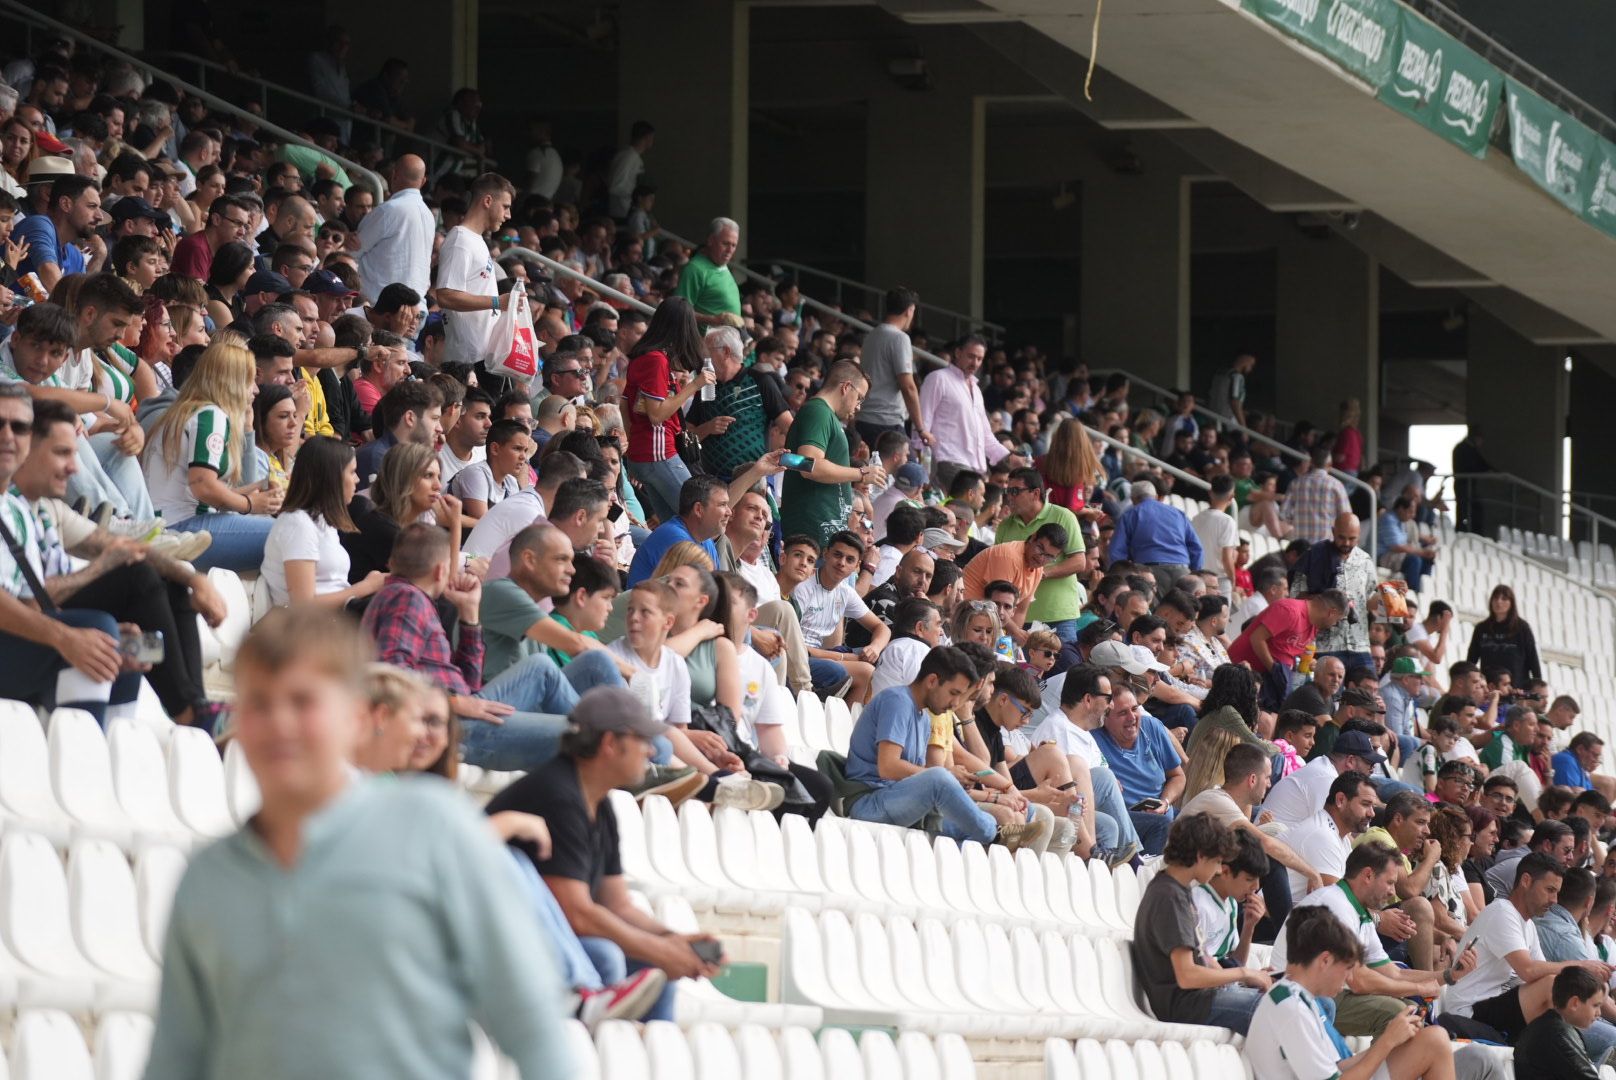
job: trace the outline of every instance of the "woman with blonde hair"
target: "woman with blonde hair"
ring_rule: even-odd
[[[355,766],[369,773],[393,773],[408,770],[426,734],[425,707],[430,690],[427,684],[414,673],[386,663],[372,662],[365,670],[364,686],[369,706],[362,737],[354,751],[352,759]]]
[[[438,455],[430,445],[401,442],[388,450],[367,496],[355,498],[349,510],[357,532],[342,533],[341,542],[350,555],[349,582],[357,585],[374,571],[387,571],[396,535],[406,526],[418,522],[441,525],[449,532],[452,567],[460,567],[460,501],[443,489]]]
[[[1361,468],[1364,448],[1364,438],[1358,426],[1361,418],[1361,404],[1358,398],[1349,398],[1341,402],[1338,421],[1338,430],[1332,449],[1333,467],[1356,476]]]
[[[205,349],[172,405],[153,426],[142,456],[146,479],[154,505],[170,530],[210,533],[213,544],[192,562],[200,569],[258,570],[263,560],[265,542],[284,498],[284,488],[260,482],[238,487],[245,455],[251,452],[249,430],[252,402],[257,393],[255,359],[245,347],[221,342]]]
[[[955,611],[949,629],[949,643],[955,646],[970,640],[991,650],[994,649],[1001,634],[1001,628],[996,605],[987,599],[961,602]]]
[[[1050,436],[1048,453],[1036,464],[1049,489],[1048,499],[1052,504],[1072,510],[1087,524],[1100,514],[1099,508],[1089,509],[1090,496],[1096,484],[1104,482],[1104,469],[1093,447],[1093,440],[1084,425],[1075,418],[1068,418],[1057,424]]]
[[[710,557],[700,545],[691,541],[678,541],[669,548],[650,575],[653,578],[660,578],[672,573],[675,569],[685,566],[693,566],[710,573],[714,572],[715,568]]]

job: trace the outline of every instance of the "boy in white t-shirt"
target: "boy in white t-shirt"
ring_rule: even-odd
[[[1452,759],[1448,756],[1455,747],[1459,738],[1459,722],[1451,715],[1432,717],[1427,726],[1427,739],[1404,764],[1402,771],[1402,780],[1429,793],[1435,790],[1439,771],[1442,765]]]
[[[1193,890],[1195,908],[1201,931],[1203,953],[1212,966],[1246,967],[1255,927],[1266,913],[1266,907],[1258,891],[1269,868],[1269,860],[1259,840],[1249,832],[1239,829],[1235,834],[1239,850],[1220,872]]]
[[[1368,1050],[1344,1059],[1326,1027],[1319,1001],[1342,994],[1348,977],[1364,959],[1360,942],[1344,923],[1322,905],[1295,908],[1286,923],[1284,937],[1288,959],[1284,976],[1263,995],[1249,1025],[1243,1052],[1255,1075],[1265,1080],[1385,1080],[1395,1077],[1454,1078],[1454,1052],[1447,1033],[1439,1027],[1424,1027],[1410,1006],[1390,1020]]]
[[[489,509],[520,490],[528,476],[528,462],[536,449],[536,444],[525,426],[519,420],[499,420],[491,426],[487,438],[485,459],[460,470],[448,485],[452,493],[462,500],[463,515],[474,520],[480,519]]]

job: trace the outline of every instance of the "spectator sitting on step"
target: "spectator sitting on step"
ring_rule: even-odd
[[[846,778],[852,791],[843,796],[846,815],[858,820],[917,827],[930,813],[942,815],[941,835],[988,844],[998,839],[1013,848],[1037,841],[1040,830],[1047,842],[1048,831],[1029,821],[999,826],[987,812],[981,809],[947,768],[925,766],[931,727],[928,713],[952,712],[977,680],[976,667],[961,650],[945,646],[930,651],[911,685],[891,687],[869,701],[856,722],[850,742]]]
[[[1196,887],[1210,882],[1239,851],[1233,832],[1208,814],[1195,814],[1176,821],[1167,835],[1161,868],[1144,889],[1135,919],[1135,932],[1130,947],[1134,972],[1158,1021],[1224,1027],[1244,1036],[1262,995],[1271,986],[1268,974],[1256,967],[1219,968],[1206,962],[1194,898]]]

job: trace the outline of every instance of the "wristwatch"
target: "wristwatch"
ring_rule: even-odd
[[[365,367],[370,347],[368,344],[359,344],[355,349],[357,356],[356,358],[361,370]]]

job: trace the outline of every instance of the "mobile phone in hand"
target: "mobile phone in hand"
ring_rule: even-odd
[[[783,452],[780,458],[781,466],[787,469],[802,472],[811,472],[813,467],[813,459],[800,454],[789,452]]]
[[[722,944],[715,940],[699,940],[690,944],[691,948],[704,963],[715,965],[721,963],[724,957],[724,952]]]

